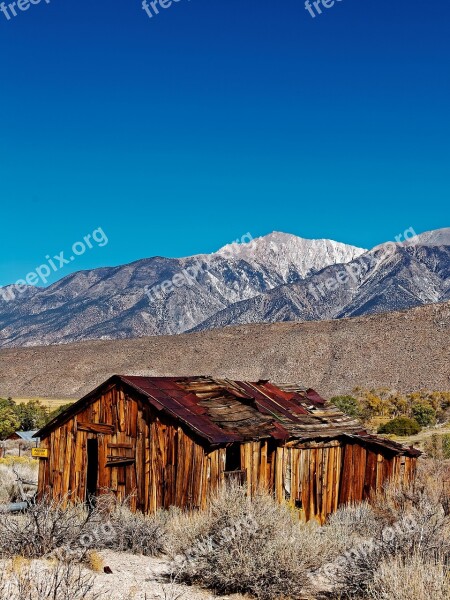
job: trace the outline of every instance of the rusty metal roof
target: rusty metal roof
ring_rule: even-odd
[[[359,422],[346,415],[325,400],[315,391],[296,384],[275,384],[265,380],[256,382],[238,381],[201,376],[191,377],[164,377],[114,376],[57,417],[38,433],[42,438],[83,408],[88,401],[96,397],[99,391],[107,385],[121,384],[142,396],[159,412],[166,414],[187,427],[195,434],[211,445],[220,445],[244,441],[270,438],[282,441],[294,440],[303,441],[344,437],[358,438],[362,442],[377,445],[395,453],[417,455],[418,451],[407,449],[400,445],[367,433]]]

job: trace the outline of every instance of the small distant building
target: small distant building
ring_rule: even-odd
[[[39,438],[34,437],[38,432],[38,430],[33,430],[31,431],[17,431],[11,434],[7,439],[8,440],[21,440],[25,442],[32,443],[37,444],[35,443],[39,443]]]
[[[131,509],[148,513],[175,505],[186,509],[205,508],[212,493],[229,480],[236,480],[246,485],[250,495],[260,486],[264,486],[281,502],[287,502],[297,509],[304,520],[315,519],[322,522],[341,505],[367,499],[388,480],[409,481],[414,477],[419,451],[368,433],[355,421],[324,400],[313,390],[294,385],[276,385],[267,381],[250,382],[206,377],[156,377],[114,376],[59,415],[38,432],[43,450],[39,473],[39,495],[85,501],[101,494],[113,492],[120,500],[130,497]]]

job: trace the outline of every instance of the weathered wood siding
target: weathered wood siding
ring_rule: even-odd
[[[93,438],[98,440],[98,469],[97,488],[99,494],[113,492],[120,501],[129,498],[131,509],[152,512],[159,508],[174,505],[187,508],[204,508],[210,496],[227,478],[227,448],[219,448],[211,451],[191,434],[141,400],[138,394],[131,396],[115,386],[106,390],[72,418],[41,441],[41,447],[49,448],[49,458],[40,460],[39,493],[57,499],[68,497],[82,501],[86,500],[87,470],[87,441]],[[383,454],[357,443],[336,441],[299,443],[291,442],[284,446],[272,440],[241,443],[237,453],[249,494],[253,494],[261,486],[272,492],[280,502],[287,502],[299,510],[303,520],[316,519],[321,522],[340,505],[366,499],[389,479],[409,481],[414,475],[416,460],[398,455]]]
[[[177,426],[164,421],[137,398],[133,398],[116,388],[111,388],[64,425],[56,429],[45,439],[41,441],[41,447],[49,448],[49,459],[40,461],[39,484],[39,493],[57,499],[65,497],[82,501],[86,500],[87,459],[87,440],[98,439],[98,476],[97,485],[99,493],[113,492],[119,500],[130,498],[131,508],[149,512],[173,505],[191,507],[205,507],[208,496],[220,485],[224,472],[225,449],[219,449],[209,452]]]
[[[328,515],[336,511],[339,506],[368,499],[373,492],[381,490],[384,484],[390,479],[400,482],[408,482],[413,479],[417,460],[397,455],[383,455],[364,447],[357,443],[332,442],[310,442],[306,444],[296,442],[270,449],[269,442],[252,442],[241,445],[241,468],[246,471],[248,492],[252,494],[260,485],[272,491],[280,502],[286,502],[298,509],[303,520],[315,519],[323,523]]]

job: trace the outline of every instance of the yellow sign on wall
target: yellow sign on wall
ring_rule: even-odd
[[[44,448],[32,448],[32,455],[33,457],[42,458],[48,458],[49,454],[49,450]]]

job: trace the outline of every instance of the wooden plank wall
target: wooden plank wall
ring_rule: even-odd
[[[316,519],[323,524],[329,514],[336,511],[339,506],[368,499],[373,492],[381,489],[389,479],[408,482],[414,479],[416,460],[399,456],[385,456],[356,443],[343,444],[337,441],[302,444],[295,443],[270,449],[268,442],[251,442],[241,445],[241,467],[247,474],[246,483],[249,494],[254,494],[259,486],[272,491],[279,502],[287,502],[294,508],[298,509],[302,520]]]
[[[278,501],[286,501],[293,507],[299,510],[302,520],[307,521],[314,518],[323,523],[329,514],[337,509],[339,502],[339,493],[341,482],[343,449],[338,442],[332,442],[282,447],[277,448],[277,467],[281,472],[277,472],[275,493]]]
[[[277,470],[275,494],[279,501],[287,501],[299,510],[302,519],[307,521],[313,518],[323,524],[328,515],[336,511],[338,507],[346,504],[360,502],[369,498],[372,493],[380,490],[388,480],[407,483],[412,481],[415,475],[416,459],[401,456],[383,455],[356,443],[329,442],[278,448],[276,464],[281,473]]]
[[[97,484],[99,493],[113,492],[120,502],[128,498],[132,509],[137,509],[149,512],[161,507],[176,505],[190,508],[205,507],[209,496],[222,483],[225,466],[226,449],[222,448],[208,453],[179,427],[163,421],[137,399],[126,396],[123,391],[113,388],[106,392],[65,424],[52,432],[49,437],[41,441],[41,447],[49,448],[49,458],[40,461],[39,478],[39,493],[41,497],[45,494],[55,499],[69,497],[74,500],[84,501],[86,497],[87,451],[87,440],[98,439],[98,479]],[[113,461],[119,461],[116,467]]]
[[[178,426],[136,398],[128,396],[120,389],[112,386],[83,410],[41,442],[41,447],[49,448],[49,458],[40,460],[39,479],[39,494],[59,499],[69,496],[74,499],[84,501],[86,497],[87,440],[98,439],[98,493],[113,492],[119,500],[129,499],[131,508],[149,512],[175,505],[186,508],[205,508],[211,494],[223,484],[227,450],[223,448],[208,451]],[[289,443],[285,446],[277,446],[273,440],[264,440],[240,444],[241,469],[245,471],[248,493],[253,495],[260,486],[271,491],[280,502],[287,502],[298,510],[303,520],[317,519],[321,523],[341,505],[366,499],[390,478],[407,482],[413,480],[417,459],[384,455],[356,443],[327,442]]]

